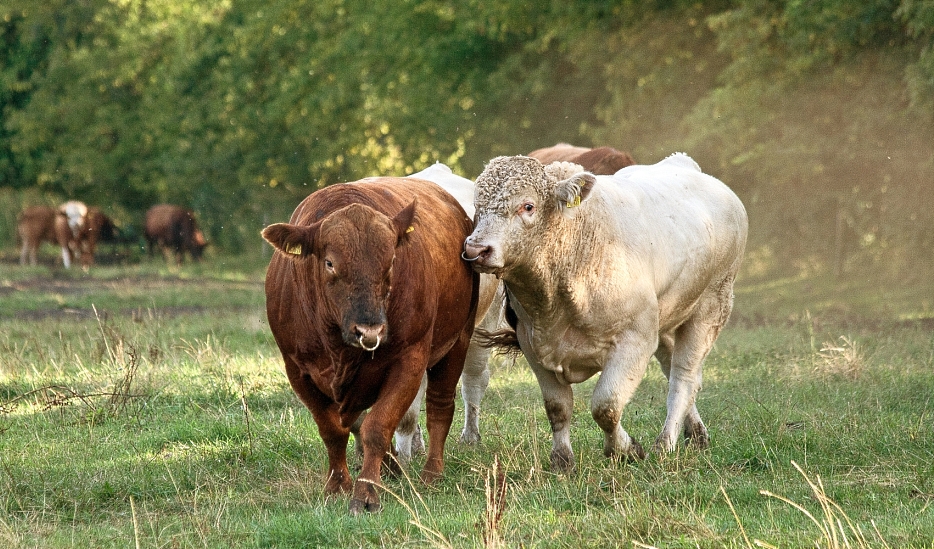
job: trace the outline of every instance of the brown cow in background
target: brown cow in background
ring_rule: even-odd
[[[73,239],[67,216],[59,210],[48,206],[33,206],[27,208],[19,215],[17,226],[17,234],[22,244],[20,260],[21,265],[26,265],[28,260],[30,265],[36,266],[37,262],[37,251],[42,242],[48,242],[61,246],[63,263],[66,268],[70,268],[73,252],[70,245]]]
[[[195,219],[193,211],[175,205],[161,204],[152,207],[147,212],[145,218],[144,236],[148,244],[149,256],[153,255],[155,247],[159,247],[167,257],[170,252],[175,254],[177,264],[181,264],[186,250],[193,261],[199,261],[207,243]]]
[[[540,149],[530,152],[527,156],[538,159],[544,165],[557,161],[566,161],[575,163],[582,166],[585,170],[595,175],[613,175],[620,169],[635,164],[634,158],[627,152],[619,151],[611,147],[602,146],[593,149],[575,146],[565,143],[560,143],[554,146]]]
[[[45,206],[34,206],[26,209],[20,215],[18,223],[17,233],[22,243],[20,262],[24,266],[28,260],[31,265],[37,265],[37,250],[43,241],[61,246],[63,263],[66,268],[70,268],[72,262],[78,257],[85,271],[94,264],[97,243],[102,240],[113,240],[115,235],[115,227],[111,219],[96,207],[88,207],[79,201],[68,201],[56,209]]]
[[[444,464],[444,446],[453,418],[456,389],[472,334],[479,293],[479,277],[460,256],[463,241],[470,233],[473,223],[455,199],[435,183],[415,178],[372,178],[353,183],[328,186],[310,195],[297,207],[289,223],[274,224],[263,230],[263,237],[276,248],[266,275],[267,316],[293,390],[311,411],[328,454],[327,494],[352,490],[350,514],[379,510],[380,466],[391,449],[392,434],[419,391],[421,380],[427,370],[427,423],[429,450],[420,478],[429,484],[441,477]],[[346,455],[351,428],[367,408],[356,438],[363,446],[363,465],[356,483],[349,474]]]

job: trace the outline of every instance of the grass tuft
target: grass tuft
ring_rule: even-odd
[[[866,368],[866,362],[863,351],[857,342],[845,336],[840,336],[836,342],[825,342],[818,353],[819,361],[815,368],[817,373],[836,375],[851,379],[858,379]]]
[[[831,549],[849,549],[853,547],[864,549],[869,549],[873,546],[866,537],[861,527],[850,518],[840,505],[827,495],[819,475],[813,482],[798,463],[791,461],[792,465],[804,479],[810,488],[814,499],[819,503],[820,511],[816,516],[805,507],[787,497],[779,495],[767,490],[759,490],[762,495],[780,500],[799,511],[811,521],[817,528],[819,532],[819,538],[813,542],[816,547]],[[870,520],[872,530],[882,547],[889,549],[888,545],[876,527],[875,520]],[[773,547],[757,540],[757,546]]]

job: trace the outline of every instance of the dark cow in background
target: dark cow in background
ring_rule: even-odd
[[[453,197],[434,183],[412,178],[373,178],[351,183],[331,185],[310,195],[297,207],[289,223],[274,224],[263,230],[263,237],[276,248],[266,275],[267,316],[292,388],[313,415],[328,454],[329,468],[325,492],[351,491],[350,514],[379,510],[380,467],[391,447],[393,432],[417,395],[422,378],[427,370],[427,423],[429,450],[420,478],[430,484],[442,476],[444,445],[453,420],[456,389],[474,326],[480,279],[460,257],[462,242],[472,231],[472,221]],[[363,445],[363,464],[357,481],[353,483],[346,461],[350,429],[367,408],[357,438]]]
[[[634,158],[627,152],[620,151],[611,147],[603,146],[592,149],[574,146],[566,143],[560,143],[554,146],[533,151],[527,156],[538,159],[544,166],[556,161],[567,161],[580,165],[587,171],[595,175],[611,175],[623,168],[635,164]]]
[[[113,242],[116,238],[116,228],[112,220],[97,207],[87,207],[85,218],[76,238],[76,247],[79,251],[82,267],[86,270],[94,263],[98,243],[102,241]]]
[[[19,215],[17,225],[17,235],[22,244],[20,259],[21,265],[29,264],[35,266],[37,262],[37,251],[42,242],[49,242],[61,247],[63,263],[66,268],[70,267],[73,256],[70,244],[73,237],[66,215],[57,209],[46,206],[33,206],[27,208]]]
[[[194,212],[176,205],[162,204],[151,207],[146,213],[144,229],[144,236],[147,242],[149,253],[151,257],[157,245],[168,258],[168,253],[174,253],[177,265],[182,263],[186,251],[194,262],[200,260],[207,243],[194,217]]]

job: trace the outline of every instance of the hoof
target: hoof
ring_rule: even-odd
[[[627,461],[631,461],[644,460],[646,457],[646,452],[640,443],[638,443],[635,439],[631,439],[632,443],[629,452],[625,455]]]
[[[481,439],[479,433],[469,433],[465,431],[461,433],[459,441],[462,444],[471,445],[471,446],[479,444]]]
[[[349,514],[352,516],[358,516],[364,512],[371,513],[377,513],[381,511],[381,505],[378,501],[372,502],[367,502],[357,499],[351,499],[349,506]]]
[[[570,451],[564,452],[553,450],[550,459],[552,472],[569,474],[574,472],[575,466],[574,454]]]
[[[425,484],[429,485],[433,484],[441,479],[442,475],[442,470],[435,468],[428,467],[426,463],[426,465],[422,470],[420,476],[421,481]]]
[[[631,463],[644,460],[647,454],[642,445],[635,440],[631,438],[629,448],[625,451],[605,451],[605,457],[625,463]]]

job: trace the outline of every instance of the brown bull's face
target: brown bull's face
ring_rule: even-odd
[[[392,219],[367,206],[354,204],[333,212],[319,222],[307,227],[284,224],[271,225],[262,234],[268,241],[295,261],[301,261],[305,268],[312,270],[312,280],[320,286],[322,298],[326,301],[322,305],[330,321],[339,326],[343,340],[347,345],[374,352],[389,336],[387,314],[392,287],[393,265],[397,247],[403,243],[414,216],[415,201]]]

